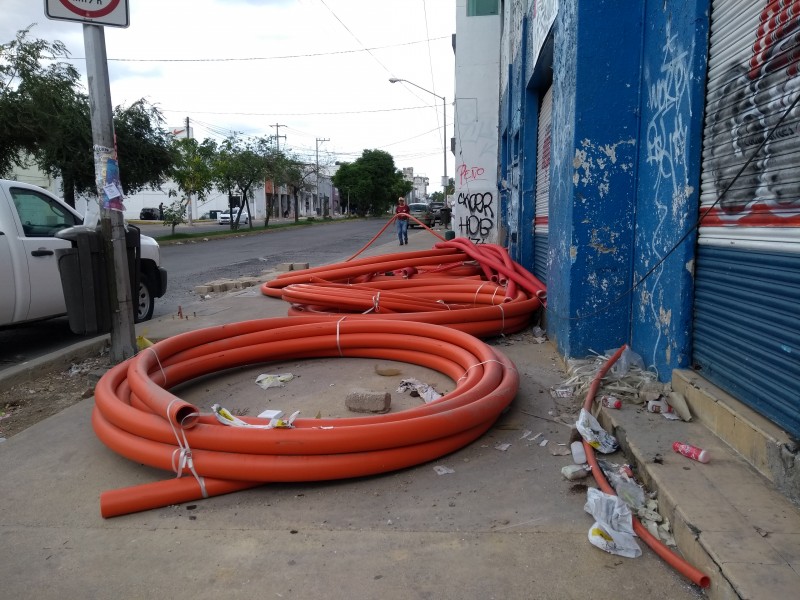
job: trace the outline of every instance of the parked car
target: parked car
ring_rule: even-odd
[[[217,218],[218,224],[223,225],[230,225],[231,221],[231,211],[218,212]],[[244,224],[248,224],[249,220],[247,212],[242,212],[240,208],[238,211],[242,213],[239,222]],[[237,214],[234,210],[233,213],[234,221]]]
[[[409,205],[410,215],[423,222],[427,225],[428,215],[428,205],[424,203],[411,203]],[[411,219],[409,221],[409,227],[413,227],[418,226],[417,222]]]
[[[140,220],[159,220],[160,218],[159,209],[151,207],[144,207],[140,212]]]
[[[46,190],[30,184],[0,179],[0,283],[0,327],[56,317],[66,313],[66,304],[56,254],[56,250],[72,248],[71,242],[55,235],[66,229],[83,225],[83,217],[68,205]],[[164,296],[167,288],[167,272],[160,264],[160,247],[154,238],[140,235],[139,290],[133,290],[136,322],[152,318],[155,298]]]

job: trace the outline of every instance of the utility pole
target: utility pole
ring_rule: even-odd
[[[273,206],[275,205],[275,201],[278,200],[278,208],[279,216],[283,213],[276,184],[275,181],[272,181],[273,197]],[[280,150],[280,145],[279,141],[281,137],[286,139],[286,135],[279,135],[279,127],[286,127],[286,125],[277,123],[272,126],[276,129],[275,139],[276,141],[276,150],[279,154]],[[267,211],[269,207],[265,207],[265,211]],[[295,208],[295,214],[296,212],[296,206]]]
[[[329,138],[316,138],[316,189],[317,201],[321,203],[319,192],[319,180],[320,176],[319,169],[319,143],[322,142],[330,141]],[[324,206],[323,215],[326,216],[328,215],[328,206]]]
[[[104,30],[102,26],[84,23],[83,28],[89,95],[90,114],[94,151],[95,174],[98,196],[101,203],[101,231],[105,249],[111,314],[111,357],[118,363],[136,354],[133,302],[128,263],[126,238],[121,201],[122,195],[116,151]]]
[[[193,226],[192,218],[193,220],[192,201],[192,196],[190,192],[188,195],[188,202],[187,223],[189,226]],[[187,115],[186,120],[186,124],[185,128],[186,132],[186,140],[190,139],[190,119]]]
[[[276,123],[271,127],[275,127],[276,131],[276,135],[274,136],[276,140],[276,149],[279,153],[280,151],[279,140],[281,137],[285,139],[287,138],[284,134],[283,136],[279,135],[279,128],[282,127],[286,127],[286,125],[284,125]]]

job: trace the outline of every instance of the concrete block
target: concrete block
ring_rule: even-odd
[[[201,285],[199,286],[195,286],[193,291],[197,294],[203,296],[207,295],[213,291],[213,287],[210,285]]]
[[[347,409],[354,412],[385,413],[389,411],[391,403],[391,394],[388,392],[379,392],[362,389],[354,389],[346,396],[346,405]]]
[[[276,266],[276,270],[285,272],[293,270],[293,263],[281,263]]]
[[[308,269],[309,267],[309,263],[292,263],[292,269],[295,270],[301,270]]]

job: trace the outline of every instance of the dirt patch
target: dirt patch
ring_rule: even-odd
[[[69,369],[43,373],[28,381],[22,382],[0,391],[0,438],[8,438],[22,431],[44,419],[61,411],[93,395],[95,386],[100,377],[112,366],[109,357],[92,357],[71,365]]]

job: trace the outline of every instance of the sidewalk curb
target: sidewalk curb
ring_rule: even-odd
[[[13,366],[0,371],[0,390],[4,390],[42,375],[67,368],[73,364],[88,358],[99,356],[110,343],[110,335],[105,335],[91,339],[80,341],[67,347]]]

